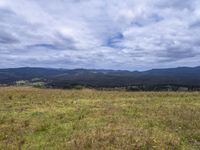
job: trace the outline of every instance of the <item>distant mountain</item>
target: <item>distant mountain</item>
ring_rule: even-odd
[[[67,70],[60,69],[56,69],[38,68],[33,68],[26,67],[22,68],[16,68],[0,69],[0,84],[11,84],[19,80],[30,80],[34,78],[38,78],[47,79],[54,76],[61,74],[62,74]]]
[[[184,67],[164,69],[154,69],[146,71],[134,71],[108,70],[99,70],[75,69],[71,70],[67,69],[60,69],[38,68],[31,68],[27,67],[25,68],[18,68],[4,69],[0,69],[0,84],[7,84],[11,85],[20,80],[26,80],[30,81],[35,78],[38,78],[46,82],[46,85],[50,87],[61,88],[66,88],[79,85],[83,86],[99,88],[106,88],[135,86],[163,86],[167,85],[186,86],[200,86],[200,67],[193,67],[195,68],[188,67]]]

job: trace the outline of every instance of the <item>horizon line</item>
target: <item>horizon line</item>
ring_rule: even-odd
[[[0,68],[0,70],[7,69],[21,69],[25,68],[40,69],[45,69],[60,70],[103,70],[108,71],[106,70],[117,71],[122,71],[137,72],[143,72],[152,70],[156,70],[171,69],[187,68],[196,68],[200,67],[200,66],[192,66],[194,67],[188,66],[184,66],[172,67],[154,68],[150,69],[138,70],[120,69],[102,69],[104,68],[99,69],[95,68],[97,69],[93,68],[77,68],[79,67],[75,68],[69,68],[53,67],[46,67],[32,66],[34,67],[27,66],[24,66],[20,67],[16,67]]]

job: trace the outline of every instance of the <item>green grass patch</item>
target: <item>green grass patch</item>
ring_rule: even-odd
[[[58,149],[63,150],[67,149],[71,150],[76,149],[99,149],[118,150],[125,149],[129,150],[136,149],[142,149],[146,150],[151,149],[159,150],[164,149],[175,149],[196,150],[200,149],[200,93],[196,92],[189,93],[179,92],[181,93],[171,92],[136,92],[112,91],[100,91],[84,89],[82,90],[58,90],[38,89],[27,87],[10,87],[6,88],[0,88],[0,149],[11,150],[22,149],[27,150],[44,149],[53,150]]]

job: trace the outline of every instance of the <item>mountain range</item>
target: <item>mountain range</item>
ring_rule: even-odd
[[[28,67],[20,68],[16,68],[0,69],[0,84],[13,85],[18,81],[25,80],[30,82],[37,78],[41,82],[45,82],[46,86],[56,88],[67,88],[79,85],[82,86],[98,88],[111,88],[118,87],[141,86],[145,87],[166,86],[173,86],[196,87],[200,87],[200,66],[198,67],[183,67],[163,69],[154,69],[146,71],[137,71],[115,70],[106,70],[84,69],[62,69],[40,68],[34,68]]]

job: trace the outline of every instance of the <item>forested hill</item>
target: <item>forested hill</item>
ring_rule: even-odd
[[[98,70],[76,69],[72,70],[66,69],[60,69],[38,68],[29,68],[27,67],[24,68],[0,69],[0,84],[12,85],[21,80],[32,82],[34,81],[44,82],[46,86],[50,87],[61,88],[67,88],[79,85],[82,86],[98,88],[128,87],[152,87],[152,85],[155,90],[155,87],[177,86],[192,87],[200,87],[200,67],[196,67],[192,68],[188,67],[184,67],[164,69],[156,69],[145,71],[136,71],[110,70]]]

